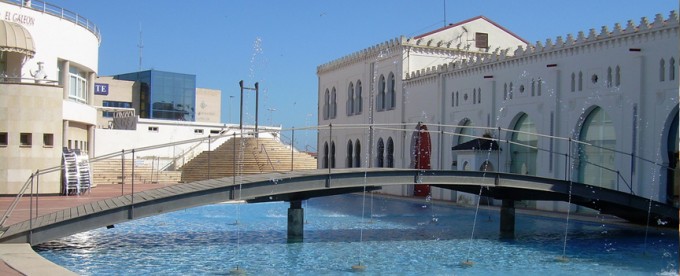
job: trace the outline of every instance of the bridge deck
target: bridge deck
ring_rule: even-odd
[[[637,223],[646,223],[647,219],[667,221],[669,225],[676,225],[678,218],[676,208],[625,193],[567,181],[501,173],[452,171],[422,171],[406,169],[334,169],[329,176],[328,170],[312,170],[250,175],[207,180],[161,187],[156,189],[136,190],[134,196],[127,195],[88,201],[76,206],[69,206],[65,209],[41,215],[31,221],[24,221],[9,226],[0,238],[0,242],[27,242],[35,244],[100,227],[140,218],[192,207],[238,199],[254,202],[303,200],[307,198],[377,189],[382,186],[424,183],[439,187],[478,194],[482,189],[482,194],[496,198],[521,200],[526,199],[567,201],[571,197],[572,203],[597,209],[604,213],[612,214]]]

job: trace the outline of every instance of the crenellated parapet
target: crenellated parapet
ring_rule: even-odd
[[[378,59],[384,56],[386,57],[391,53],[401,53],[400,49],[406,39],[403,37],[398,37],[370,47],[353,53],[343,57],[318,66],[317,69],[317,74],[329,71],[361,61]]]
[[[400,53],[403,47],[408,47],[419,53],[435,55],[450,56],[465,56],[469,59],[479,59],[490,55],[488,51],[477,52],[464,49],[460,44],[456,44],[452,41],[437,40],[420,38],[418,39],[412,38],[408,38],[401,36],[401,37],[390,40],[359,51],[321,65],[317,67],[317,74],[329,71],[349,65],[360,61],[371,60],[377,60],[383,57],[387,57],[391,54]]]
[[[618,23],[614,24],[612,31],[606,26],[602,26],[599,30],[591,29],[586,32],[580,31],[575,35],[567,33],[566,38],[562,36],[557,36],[554,41],[550,37],[543,42],[538,41],[534,44],[521,45],[514,49],[496,49],[490,53],[459,60],[443,65],[439,65],[407,73],[405,79],[410,81],[430,75],[445,73],[459,75],[470,74],[479,71],[491,70],[502,67],[556,57],[562,55],[570,55],[576,52],[586,49],[594,51],[632,43],[644,39],[650,39],[656,36],[663,36],[674,32],[676,36],[680,25],[677,11],[671,11],[668,17],[664,18],[661,14],[657,14],[652,22],[644,16],[637,25],[630,19],[624,26]],[[407,42],[417,45],[424,43],[422,39],[414,42]]]

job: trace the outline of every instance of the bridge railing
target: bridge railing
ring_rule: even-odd
[[[657,153],[655,158],[646,157],[634,152],[627,152],[617,149],[615,140],[604,136],[600,140],[584,141],[577,139],[579,134],[572,137],[563,137],[519,130],[494,127],[428,124],[429,130],[420,132],[428,132],[432,141],[431,158],[440,160],[432,163],[439,165],[439,169],[467,169],[456,163],[456,156],[462,154],[448,150],[449,146],[455,146],[473,139],[487,140],[498,143],[501,149],[498,153],[488,149],[486,159],[495,165],[493,169],[504,173],[526,174],[563,179],[655,198],[670,180],[675,168],[669,167],[667,161],[662,160],[661,155]],[[376,167],[387,166],[408,167],[413,165],[402,159],[400,164],[391,164],[388,160],[396,158],[413,159],[413,151],[409,144],[409,134],[415,133],[416,122],[407,124],[336,124],[322,125],[318,127],[319,139],[318,159],[321,168],[345,167],[338,160],[347,160],[351,154],[345,154],[345,144],[348,148],[355,145],[348,142],[360,137],[362,148],[368,148],[368,153],[362,152],[366,157],[363,166]],[[400,144],[390,152],[386,144],[388,139]],[[661,202],[672,200],[669,195],[668,199],[660,198]],[[471,168],[471,170],[482,170],[482,168]],[[384,143],[381,147],[380,140]]]
[[[575,139],[494,127],[485,127],[430,124],[428,132],[433,142],[432,158],[437,160],[438,169],[448,169],[463,170],[461,163],[454,166],[455,156],[449,147],[474,139],[496,142],[501,149],[497,151],[485,149],[486,161],[496,164],[493,169],[500,172],[523,174],[538,174],[545,177],[561,178],[635,194],[640,190],[633,170],[643,171],[642,166],[650,167],[645,171],[654,171],[675,170],[657,160],[618,150],[594,143]],[[288,129],[262,129],[258,135],[265,134],[278,139],[290,146],[290,171],[296,162],[294,153],[302,151],[295,148],[306,148],[309,140],[318,142],[317,164],[319,168],[327,168],[330,174],[334,168],[390,166],[407,168],[411,165],[408,161],[414,153],[408,145],[411,141],[408,135],[422,131],[415,131],[416,123],[403,124],[334,124]],[[204,171],[206,178],[212,178],[211,171],[215,169],[214,151],[220,139],[225,140],[237,137],[255,137],[256,133],[250,131],[227,133],[150,146],[128,149],[90,158],[94,176],[111,175],[115,184],[120,185],[122,195],[135,193],[135,183],[179,183],[181,179],[171,181],[158,179],[160,175],[176,167],[167,165],[185,155],[185,150],[164,161],[151,151],[162,149],[173,151],[175,147],[196,148],[200,145],[207,145],[207,157]],[[37,189],[33,190],[33,184],[40,185],[40,176],[51,173],[57,173],[63,170],[61,165],[36,171],[26,181],[0,221],[0,226],[4,226],[20,199],[27,194],[36,200],[32,203],[31,216],[39,214],[38,204],[39,194]],[[110,166],[98,170],[93,164],[100,164],[108,160],[121,160],[115,163],[121,168],[112,173]],[[388,145],[378,146],[378,139],[392,136],[394,144],[390,154]],[[615,162],[602,162],[587,158],[594,151],[604,158],[612,158]],[[537,172],[533,167],[538,166],[537,162],[546,162],[550,170]],[[142,170],[142,162],[155,159],[152,169]],[[335,149],[325,149],[324,145],[328,140],[334,143]],[[588,175],[598,175],[611,174],[609,178],[588,178]],[[352,142],[352,155],[347,152],[348,140]],[[274,167],[272,159],[268,158],[266,167]],[[176,173],[181,174],[183,168],[178,167]],[[475,171],[488,168],[470,168]],[[444,165],[451,160],[451,166]],[[240,173],[234,168],[234,175]],[[628,158],[627,163],[622,157]]]
[[[185,158],[186,153],[202,147],[208,147],[201,151],[207,153],[207,163],[205,169],[206,178],[211,178],[211,172],[215,167],[213,163],[215,158],[210,152],[225,141],[237,137],[255,137],[257,133],[246,129],[242,131],[231,129],[231,133],[227,132],[184,140],[130,149],[121,149],[121,151],[100,155],[89,159],[90,166],[92,171],[93,179],[97,185],[120,185],[121,195],[135,195],[135,184],[174,184],[182,182],[181,176],[183,161],[178,165],[178,160]],[[61,164],[47,169],[40,169],[31,174],[20,188],[13,200],[6,208],[0,222],[0,228],[4,227],[21,200],[26,196],[30,197],[29,207],[30,211],[30,218],[37,218],[40,214],[39,204],[40,192],[45,189],[40,189],[40,178],[55,173],[61,173],[65,167]],[[165,161],[161,161],[161,156],[153,151],[162,150],[173,152],[177,146],[186,149],[169,158],[163,157]],[[259,134],[275,135],[279,131],[265,128],[260,130]],[[170,174],[174,176],[163,179],[162,174]],[[152,167],[147,166],[148,161],[152,161]],[[272,161],[268,160],[269,166],[273,167]],[[110,164],[106,164],[107,161],[115,161]],[[290,151],[297,151],[294,147]],[[64,177],[59,175],[58,179]],[[291,159],[295,156],[291,154]]]

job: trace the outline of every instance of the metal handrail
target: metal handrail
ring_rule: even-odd
[[[261,144],[261,151],[264,151],[265,154],[272,170],[272,171],[276,172],[276,170],[273,165],[273,164],[264,144]]]
[[[0,83],[5,84],[38,84],[50,86],[56,86],[60,83],[59,82],[58,80],[53,80],[32,78],[18,77],[11,77],[6,75],[0,74]],[[30,82],[25,82],[25,81],[29,81]]]
[[[170,162],[161,169],[162,170],[164,171],[172,165],[176,165],[177,160],[186,156],[191,153],[197,148],[204,143],[204,140],[200,140],[199,142],[195,144],[185,151],[184,151],[176,156],[172,159],[172,162]],[[219,137],[214,137],[210,138],[210,142],[213,142],[223,137]],[[183,162],[182,166],[186,164],[189,161],[184,161],[186,162]]]
[[[72,22],[88,30],[93,33],[99,42],[101,42],[101,33],[99,28],[92,22],[88,19],[74,12],[60,7],[56,5],[39,0],[31,0],[30,5],[26,5],[24,0],[2,0],[2,1],[19,6],[30,9],[47,14]]]
[[[5,212],[0,220],[0,227],[4,225],[5,222],[9,217],[12,212],[15,208],[22,196],[25,192],[31,183],[35,175],[32,173],[20,190],[19,192],[10,206]]]
[[[92,158],[90,158],[90,162],[96,162],[113,158],[120,157],[133,151],[140,152],[144,151],[164,148],[196,142],[203,143],[206,139],[215,140],[223,138],[229,138],[233,136],[222,133],[220,135],[195,138],[156,145],[143,147],[106,154]],[[568,157],[570,163],[579,159],[569,152],[565,153],[537,146],[533,146],[506,139],[493,138],[481,136],[468,135],[460,133],[446,132],[441,129],[440,133],[455,136],[461,136],[478,138],[495,141],[499,143],[503,142],[515,145],[562,156]],[[0,220],[0,226],[1,228],[13,211],[21,198],[26,192],[33,178],[39,175],[60,171],[64,165],[61,165],[37,171],[31,175],[21,188],[15,199]],[[633,158],[642,160],[659,167],[674,171],[675,169],[659,163],[647,159],[640,156],[580,141],[567,138],[569,142],[586,146],[591,146],[616,153],[628,155]],[[353,129],[361,126],[371,128],[371,125],[341,125],[322,125],[311,127],[295,128],[289,130],[329,130],[332,128],[341,129],[345,128],[349,129]],[[620,175],[620,171],[584,160],[579,161],[593,165],[601,169],[617,173],[617,179],[621,178],[629,189],[631,194],[634,194],[631,184]],[[539,137],[562,140],[567,140],[563,137],[559,137],[540,134],[533,134]],[[264,150],[269,163],[273,171],[275,169],[272,161],[263,144],[261,149]],[[385,129],[402,132],[411,132],[415,130],[411,129],[399,129],[390,127]],[[464,128],[468,126],[448,125],[439,125],[443,128]],[[486,128],[495,131],[504,130],[508,132],[520,132],[520,131],[497,128]],[[407,126],[416,124],[376,124],[380,126],[393,126],[398,125]],[[254,132],[250,131],[242,133],[246,135],[254,136]],[[268,130],[264,130],[259,132],[267,133],[272,131]],[[286,129],[280,129],[279,133],[286,131]]]

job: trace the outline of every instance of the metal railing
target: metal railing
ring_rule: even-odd
[[[494,141],[500,145],[505,144],[506,148],[504,153],[498,153],[499,162],[501,154],[505,154],[504,158],[505,162],[504,166],[498,162],[498,172],[513,173],[510,165],[513,159],[510,155],[510,145],[547,154],[551,163],[559,158],[564,158],[564,179],[578,181],[578,175],[574,168],[580,165],[587,166],[592,166],[600,170],[615,174],[615,179],[614,187],[610,187],[605,183],[583,183],[589,185],[619,190],[620,182],[624,183],[628,193],[635,195],[634,182],[639,177],[632,172],[637,166],[636,162],[645,163],[638,166],[651,166],[651,171],[662,169],[672,171],[676,170],[660,162],[641,156],[630,153],[567,137],[554,136],[538,133],[532,133],[497,127],[487,127],[433,124],[427,124],[432,128],[426,132],[432,133],[432,139],[438,139],[439,149],[432,148],[432,152],[442,150],[444,135],[450,136],[455,141],[457,137],[477,138]],[[410,133],[415,131],[416,123],[408,123],[404,124],[331,124],[318,126],[318,132],[325,132],[327,136],[318,136],[325,141],[334,141],[336,146],[343,146],[348,141],[337,141],[333,135],[333,131],[362,129],[366,131],[365,135],[369,136],[367,140],[373,142],[369,145],[369,155],[376,153],[375,144],[377,139],[373,136],[380,137],[375,132]],[[629,159],[628,163],[621,161],[614,161],[612,166],[608,166],[585,159],[581,151],[585,152],[587,148],[594,148],[615,156],[614,160],[624,157]],[[513,134],[522,134],[535,137],[537,142],[535,146],[512,140]],[[468,135],[459,130],[466,128],[480,130],[488,134],[493,134],[493,137],[484,137],[484,135]],[[558,145],[551,145],[550,148],[541,147],[540,139],[548,139],[554,142],[562,141],[562,148]],[[376,156],[369,156],[367,166],[373,166]],[[324,159],[329,158],[322,155],[323,149],[319,148],[318,158]],[[332,159],[320,164],[327,164],[330,170]],[[623,175],[622,171],[631,172],[627,175]],[[325,142],[320,142],[321,148]],[[394,135],[395,139],[401,135]],[[553,143],[542,143],[548,145]],[[382,135],[383,138],[388,135]],[[331,139],[326,138],[329,135]]]
[[[56,80],[39,79],[33,78],[15,77],[11,77],[0,73],[0,84],[39,84],[43,85],[56,86],[60,83]]]
[[[47,14],[69,21],[86,29],[93,33],[95,35],[99,42],[101,42],[101,33],[98,27],[92,22],[88,19],[74,12],[60,7],[56,5],[39,0],[33,0],[29,1],[21,0],[2,0],[0,1],[10,3],[12,4]]]
[[[439,148],[431,151],[449,152],[443,149],[445,135],[454,140],[458,137],[476,138],[495,142],[500,146],[505,144],[505,149],[501,148],[498,152],[497,161],[497,172],[511,172],[510,164],[512,160],[509,149],[511,145],[542,153],[555,160],[563,160],[564,165],[563,172],[564,180],[571,180],[575,177],[573,168],[580,164],[591,165],[596,168],[616,175],[616,185],[613,189],[619,190],[619,182],[623,182],[628,193],[635,195],[634,182],[635,177],[632,173],[624,176],[621,172],[627,170],[614,167],[610,167],[584,159],[579,156],[579,148],[591,147],[622,156],[630,157],[630,164],[618,163],[625,168],[627,165],[633,166],[636,160],[641,162],[637,166],[645,164],[652,167],[651,171],[660,169],[675,170],[659,162],[640,156],[569,138],[546,135],[538,133],[530,133],[509,129],[485,127],[469,127],[479,130],[483,130],[486,135],[470,135],[459,132],[464,126],[430,124],[431,130],[426,131],[432,134],[432,139],[438,139]],[[334,124],[300,128],[284,129],[273,131],[267,129],[259,133],[278,133],[279,138],[281,133],[290,131],[292,135],[290,141],[291,152],[290,156],[291,162],[290,171],[294,170],[295,154],[295,131],[311,131],[320,139],[328,139],[319,133],[327,132],[330,137],[347,129],[355,133],[359,130],[366,134],[361,138],[362,144],[366,141],[376,141],[373,136],[379,136],[385,132],[393,133],[398,138],[402,134],[413,133],[415,124],[354,124],[350,125]],[[249,131],[238,134],[235,132],[209,136],[131,149],[127,149],[91,158],[89,162],[94,163],[116,158],[121,158],[121,195],[124,195],[124,187],[126,183],[125,160],[127,155],[132,155],[133,162],[130,186],[134,197],[135,174],[134,169],[135,155],[147,151],[172,147],[194,143],[199,144],[208,142],[208,154],[207,171],[210,178],[212,141],[223,138],[250,137],[255,137],[255,132]],[[62,165],[35,171],[26,181],[20,189],[17,195],[0,220],[0,227],[2,227],[15,209],[20,199],[30,191],[31,199],[36,195],[36,218],[38,209],[37,198],[39,193],[32,191],[34,180],[39,184],[39,176],[50,173],[62,171]],[[362,154],[366,154],[367,162],[363,163],[360,167],[374,167],[374,160],[373,151],[378,151],[376,147],[367,144],[362,147]],[[504,137],[512,137],[514,132],[537,137],[537,146],[527,144]],[[560,146],[553,148],[552,143],[540,143],[539,139],[549,139],[553,141],[562,141]],[[328,172],[332,173],[333,165],[343,163],[316,161],[324,168],[323,164],[328,164]],[[273,162],[264,148],[270,167],[274,170]],[[236,178],[236,154],[234,154],[233,171]],[[332,139],[341,148],[346,141],[339,141]],[[316,158],[330,158],[320,152]],[[600,183],[583,183],[595,186],[605,186]],[[501,154],[505,154],[505,164],[501,164]],[[550,144],[552,148],[543,148],[540,144]],[[405,144],[408,140],[407,135],[403,135]],[[33,215],[33,204],[31,200],[31,216]],[[490,148],[488,160],[492,160]],[[404,144],[403,151],[409,151]],[[443,165],[440,158],[440,165],[443,170]],[[385,153],[382,158],[388,158]],[[351,140],[358,139],[354,136]]]

